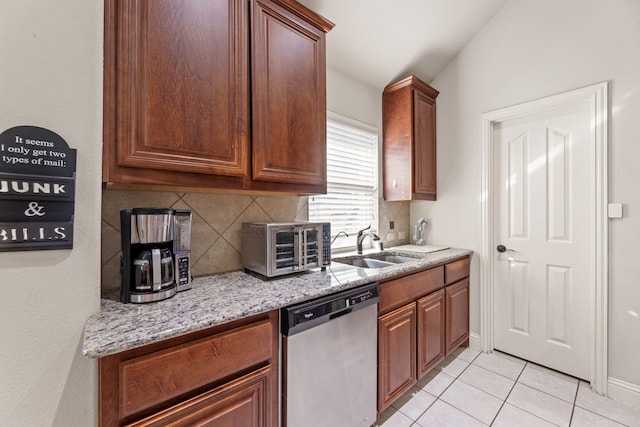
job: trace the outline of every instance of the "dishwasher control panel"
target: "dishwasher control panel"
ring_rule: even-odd
[[[379,298],[379,287],[377,283],[373,283],[356,288],[319,298],[314,300],[281,309],[281,331],[286,337],[303,331],[351,312],[377,303]]]
[[[367,289],[356,295],[349,297],[347,301],[347,305],[353,305],[364,302],[370,299],[378,297],[378,289]]]

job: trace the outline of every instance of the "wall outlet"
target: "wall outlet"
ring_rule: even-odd
[[[395,223],[394,221],[390,221],[389,224],[389,229],[392,230],[395,228]]]

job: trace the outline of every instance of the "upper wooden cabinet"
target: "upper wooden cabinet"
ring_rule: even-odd
[[[321,186],[326,185],[326,100],[325,31],[329,29],[318,28],[286,7],[288,3],[265,0],[259,0],[252,3],[252,56],[253,180],[309,184]]]
[[[385,200],[436,200],[436,98],[439,92],[413,75],[398,82],[388,85],[383,92],[383,185]]]
[[[109,184],[137,184],[218,189],[278,191],[298,193],[321,193],[326,191],[325,155],[326,139],[326,91],[325,34],[334,25],[293,0],[106,0],[105,7],[104,162],[102,179]]]

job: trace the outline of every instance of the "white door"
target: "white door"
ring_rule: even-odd
[[[522,358],[590,381],[593,282],[589,276],[593,246],[594,202],[591,195],[596,180],[590,104],[585,102],[551,111],[503,121],[494,125],[494,212],[493,241],[503,246],[494,250],[494,348]]]

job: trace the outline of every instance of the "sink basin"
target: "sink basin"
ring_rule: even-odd
[[[401,255],[393,253],[378,253],[376,254],[371,254],[366,256],[366,258],[372,259],[389,263],[398,264],[417,260],[419,258]]]
[[[395,265],[394,263],[382,261],[370,258],[348,258],[335,260],[333,262],[341,263],[350,265],[362,268],[382,268],[390,266]]]
[[[338,263],[346,264],[362,268],[378,269],[416,260],[420,258],[418,258],[390,253],[375,253],[373,254],[333,259],[332,261]]]

